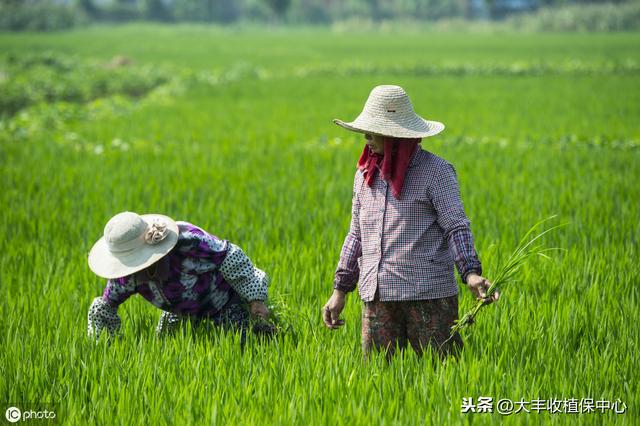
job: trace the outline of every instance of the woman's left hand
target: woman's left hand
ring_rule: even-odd
[[[262,318],[266,320],[269,316],[269,311],[266,305],[261,301],[254,301],[250,303],[250,310],[251,316],[255,318],[257,317]]]
[[[499,299],[499,294],[496,290],[491,296],[487,297],[487,292],[491,284],[487,279],[474,273],[470,273],[467,277],[466,281],[469,288],[476,298],[483,300],[485,304],[489,304]]]

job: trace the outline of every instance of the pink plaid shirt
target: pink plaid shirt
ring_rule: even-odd
[[[377,175],[373,186],[369,187],[364,181],[362,172],[357,170],[354,183],[351,226],[343,245],[339,262],[335,275],[334,288],[347,292],[353,291],[359,281],[359,292],[363,301],[373,301],[377,289],[380,301],[400,301],[433,299],[453,296],[459,292],[454,273],[454,261],[464,283],[469,272],[481,274],[482,269],[475,250],[469,222],[462,205],[456,174],[452,165],[440,157],[418,148],[413,155],[407,171],[400,199],[396,199],[392,194],[388,184]]]

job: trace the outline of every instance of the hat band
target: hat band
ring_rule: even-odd
[[[136,248],[140,247],[145,244],[145,237],[144,239],[145,234],[143,232],[139,237],[132,240],[127,241],[118,243],[106,242],[108,248],[110,252],[115,253],[121,253],[130,251]]]
[[[147,228],[141,235],[134,239],[119,243],[114,243],[107,241],[107,246],[112,253],[118,253],[127,252],[144,245],[144,244],[155,245],[159,243],[165,239],[169,232],[168,224],[163,219],[157,219],[150,223],[147,224]]]

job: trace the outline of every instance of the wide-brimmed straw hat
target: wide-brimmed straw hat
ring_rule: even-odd
[[[353,122],[347,122],[337,119],[332,120],[336,124],[349,130],[362,133],[401,138],[422,138],[436,135],[446,127],[441,122],[423,119],[415,113],[409,97],[401,87],[392,85],[382,85],[374,88],[371,92],[360,115]]]
[[[94,273],[101,277],[110,279],[124,277],[144,269],[159,260],[172,250],[178,240],[178,227],[175,221],[169,217],[158,214],[149,214],[141,215],[131,212],[122,212],[110,219],[104,229],[104,236],[95,243],[90,252],[88,260],[89,266]]]

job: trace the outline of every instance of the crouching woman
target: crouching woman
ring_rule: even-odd
[[[237,245],[219,238],[188,222],[175,221],[167,216],[156,214],[139,215],[131,212],[124,212],[116,215],[106,224],[103,237],[95,243],[89,255],[89,265],[92,271],[107,281],[103,295],[93,300],[88,313],[88,335],[98,339],[104,329],[112,336],[119,330],[121,322],[117,313],[118,307],[132,295],[139,294],[152,304],[163,311],[156,329],[157,334],[164,334],[174,329],[182,321],[188,319],[197,324],[206,319],[217,325],[233,327],[241,331],[243,341],[251,318],[268,319],[269,313],[265,303],[268,295],[268,276],[262,271],[254,267],[253,263]]]

